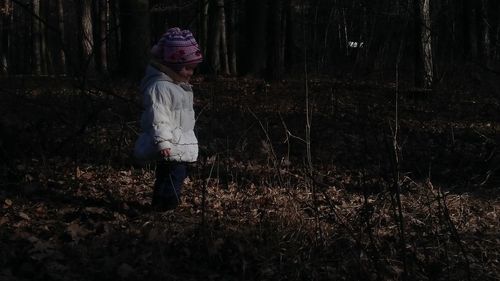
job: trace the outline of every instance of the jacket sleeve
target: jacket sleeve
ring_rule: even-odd
[[[173,137],[172,132],[174,126],[172,112],[171,108],[172,102],[171,94],[169,88],[162,83],[157,83],[155,86],[151,87],[149,91],[145,94],[144,99],[145,112],[144,113],[142,122],[144,126],[150,134],[153,139],[154,145],[156,145],[158,151],[172,147],[171,141]]]

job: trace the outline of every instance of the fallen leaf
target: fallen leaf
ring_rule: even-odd
[[[104,208],[96,207],[86,207],[85,210],[86,211],[93,214],[99,214],[99,215],[104,213],[105,211],[105,209]]]
[[[23,219],[27,220],[31,220],[29,216],[23,212],[19,212],[19,217],[21,217]]]
[[[0,226],[9,222],[9,218],[4,216],[5,217],[0,218]]]
[[[70,236],[73,241],[78,241],[88,235],[91,232],[86,229],[82,227],[77,223],[71,223],[67,228],[67,232]]]
[[[9,199],[5,199],[4,202],[4,206],[2,207],[7,208],[8,208],[12,206],[13,202]]]

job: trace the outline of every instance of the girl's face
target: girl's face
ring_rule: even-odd
[[[180,77],[181,79],[182,77],[183,82],[188,82],[192,76],[197,65],[198,64],[193,64],[191,65],[183,66],[179,72],[178,73]]]

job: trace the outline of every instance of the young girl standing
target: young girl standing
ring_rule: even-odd
[[[198,155],[198,146],[197,139],[194,133],[195,117],[193,106],[193,92],[189,81],[196,67],[202,60],[201,52],[195,39],[190,31],[171,27],[151,50],[152,60],[146,69],[146,73],[141,83],[141,91],[143,95],[144,112],[142,113],[141,122],[142,133],[136,142],[134,152],[136,157],[143,160],[157,160],[156,173],[152,202],[152,207],[160,211],[175,209],[180,202],[183,182],[187,176],[187,163],[196,162]]]

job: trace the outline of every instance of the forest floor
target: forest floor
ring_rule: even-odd
[[[403,90],[396,96],[396,85],[322,80],[302,81],[268,82],[242,78],[213,81],[194,80],[200,157],[190,168],[190,177],[185,183],[182,204],[174,211],[161,213],[150,211],[154,164],[140,165],[130,155],[138,130],[140,100],[135,87],[110,83],[93,85],[85,90],[55,87],[46,84],[23,88],[4,84],[0,105],[0,280],[402,280],[500,280],[500,114],[500,96],[494,86],[484,85],[480,88],[440,89],[434,92]],[[310,131],[307,125],[306,100],[310,110]]]

